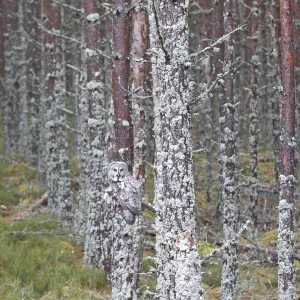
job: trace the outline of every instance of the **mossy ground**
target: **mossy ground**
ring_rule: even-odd
[[[23,299],[75,299],[108,299],[109,290],[103,270],[96,270],[82,264],[83,252],[83,246],[72,243],[68,235],[62,232],[58,222],[51,217],[43,214],[20,221],[12,221],[13,217],[22,215],[26,208],[47,190],[38,184],[35,172],[27,166],[26,162],[12,164],[4,160],[0,160],[0,299],[6,300]]]
[[[36,179],[36,173],[22,157],[5,157],[20,162],[16,163],[0,158],[0,292],[0,299],[104,299],[109,299],[110,288],[102,270],[95,270],[83,265],[83,246],[73,243],[69,236],[62,232],[58,222],[48,215],[41,215],[26,219],[22,221],[12,222],[12,217],[20,216],[26,209],[31,204],[47,190]],[[237,299],[276,299],[277,287],[277,270],[274,258],[255,253],[241,252],[240,277]],[[215,178],[214,182],[215,186],[212,190],[212,201],[208,202],[206,198],[204,165],[207,159],[201,153],[194,158],[197,165],[196,188],[196,200],[197,230],[199,238],[198,249],[200,255],[204,255],[219,247],[218,243],[222,241],[221,226],[220,218],[216,215],[217,183]],[[276,195],[264,195],[259,198],[259,203],[261,214],[259,218],[261,222],[258,243],[264,247],[275,247],[277,238],[277,207],[278,199]],[[210,258],[203,269],[203,287],[205,291],[205,299],[220,299],[221,269],[221,257]],[[151,258],[155,253],[150,250],[144,250],[143,272],[149,274],[141,276],[141,292],[155,291],[156,276],[150,272],[154,264]],[[273,175],[273,164],[268,161],[259,163],[260,177],[261,183],[267,186],[274,184]],[[147,201],[152,202],[154,193],[153,184],[153,174],[148,171],[149,176],[147,182]],[[242,176],[247,176],[248,155],[241,155]],[[78,168],[76,159],[71,159],[70,164],[73,179],[78,178]],[[241,208],[246,211],[248,196],[241,193]],[[153,214],[146,209],[145,216],[149,221],[153,223]],[[217,173],[217,160],[214,156],[213,169],[214,179]],[[300,234],[296,232],[296,244],[300,245]],[[73,187],[74,192],[78,187],[75,180]],[[300,268],[300,262],[295,262],[296,268]],[[298,276],[296,281],[299,286],[300,281]],[[247,239],[240,242],[248,243]],[[263,220],[269,221],[263,225]],[[151,299],[151,295],[144,298]]]

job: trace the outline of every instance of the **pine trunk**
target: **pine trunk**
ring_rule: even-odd
[[[225,241],[230,241],[236,238],[238,223],[238,197],[236,171],[237,160],[236,149],[235,117],[235,108],[233,100],[233,64],[234,54],[233,39],[231,35],[224,43],[225,45],[223,69],[224,77],[224,102],[222,108],[223,117],[220,121],[221,125],[221,158],[223,170],[223,178],[224,180],[222,198],[223,202],[223,229]],[[222,299],[233,299],[235,295],[238,275],[238,256],[236,243],[228,243],[223,252],[222,284],[221,289]],[[225,0],[224,5],[224,33],[227,34],[233,30],[233,0]]]
[[[249,144],[250,164],[249,163],[250,171],[250,175],[249,206],[250,227],[249,230],[250,237],[255,240],[257,237],[257,216],[258,194],[257,190],[258,180],[258,81],[259,59],[258,46],[259,30],[258,32],[259,20],[258,21],[259,14],[258,7],[256,2],[254,2],[252,8],[252,48],[251,71],[251,91],[249,107],[250,108],[249,123],[249,139],[248,146]]]
[[[68,165],[69,160],[67,142],[65,107],[64,64],[63,64],[61,42],[61,38],[55,34],[61,30],[61,8],[57,3],[51,0],[42,0],[42,14],[45,29],[43,37],[43,59],[42,76],[44,79],[44,85],[43,106],[44,128],[46,147],[45,151],[47,163],[48,205],[53,213],[62,219],[63,226],[69,227],[72,221],[70,197],[70,181]]]
[[[153,0],[149,2],[151,47],[155,54],[152,58],[153,68],[154,99],[156,155],[155,198],[155,206],[157,213],[155,226],[156,230],[156,260],[158,276],[157,281],[157,296],[161,299],[201,299],[201,277],[199,259],[194,240],[195,229],[194,208],[194,184],[192,166],[192,158],[190,128],[190,114],[188,106],[191,101],[188,86],[187,70],[190,65],[188,50],[188,29],[187,18],[188,1],[178,1],[174,2]]]
[[[41,87],[40,83],[41,73],[41,47],[39,44],[41,41],[41,31],[36,20],[39,20],[41,16],[41,6],[39,1],[34,1],[30,2],[28,0],[25,4],[25,30],[29,38],[27,51],[26,55],[27,59],[27,89],[28,105],[30,109],[30,143],[29,141],[30,148],[30,157],[33,164],[37,166],[39,164],[38,160],[39,156],[39,146],[40,128],[39,113],[41,93]]]
[[[287,299],[296,299],[295,278],[295,273],[293,257],[294,253],[294,230],[295,222],[294,218],[295,204],[295,163],[294,159],[296,143],[295,138],[295,89],[294,82],[295,78],[294,73],[294,46],[293,33],[292,10],[292,4],[291,0],[280,0],[281,46],[281,71],[282,93],[282,103],[281,110],[282,114],[281,133],[281,175],[279,176],[280,184],[279,216],[278,237],[278,297],[280,300]]]
[[[106,135],[106,112],[104,108],[103,91],[103,80],[101,70],[103,67],[103,61],[96,50],[100,48],[101,35],[100,32],[100,18],[99,11],[96,0],[84,0],[83,4],[85,16],[85,43],[86,49],[85,53],[86,73],[86,93],[88,109],[88,118],[87,122],[88,132],[88,153],[86,156],[88,168],[86,176],[86,192],[88,196],[79,200],[83,201],[79,205],[84,207],[88,205],[87,226],[85,248],[85,263],[90,264],[96,267],[100,267],[104,262],[104,249],[109,241],[103,239],[103,229],[105,222],[106,210],[107,208],[103,200],[104,188],[104,170],[107,165],[107,158],[105,137]],[[82,214],[85,210],[81,208]]]

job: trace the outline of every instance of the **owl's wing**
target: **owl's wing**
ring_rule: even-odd
[[[137,215],[142,213],[142,208],[141,203],[143,195],[142,183],[137,180],[133,177],[128,175],[128,179],[124,182],[124,187],[123,191],[120,196],[121,196],[121,202],[125,203],[126,207],[132,212]]]

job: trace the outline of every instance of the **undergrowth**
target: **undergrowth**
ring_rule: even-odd
[[[82,247],[71,243],[66,240],[66,236],[60,236],[59,227],[57,222],[48,216],[41,216],[9,224],[3,221],[0,222],[0,276],[1,280],[0,289],[0,299],[77,299],[73,293],[80,295],[81,299],[100,299],[99,291],[104,291],[107,285],[105,276],[102,270],[96,270],[81,264],[83,250]],[[92,298],[91,293],[95,293]]]

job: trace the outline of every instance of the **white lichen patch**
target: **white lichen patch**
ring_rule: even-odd
[[[88,14],[90,15],[86,16],[86,19],[90,22],[94,23],[100,20],[100,17],[98,13],[94,13],[92,14]]]

